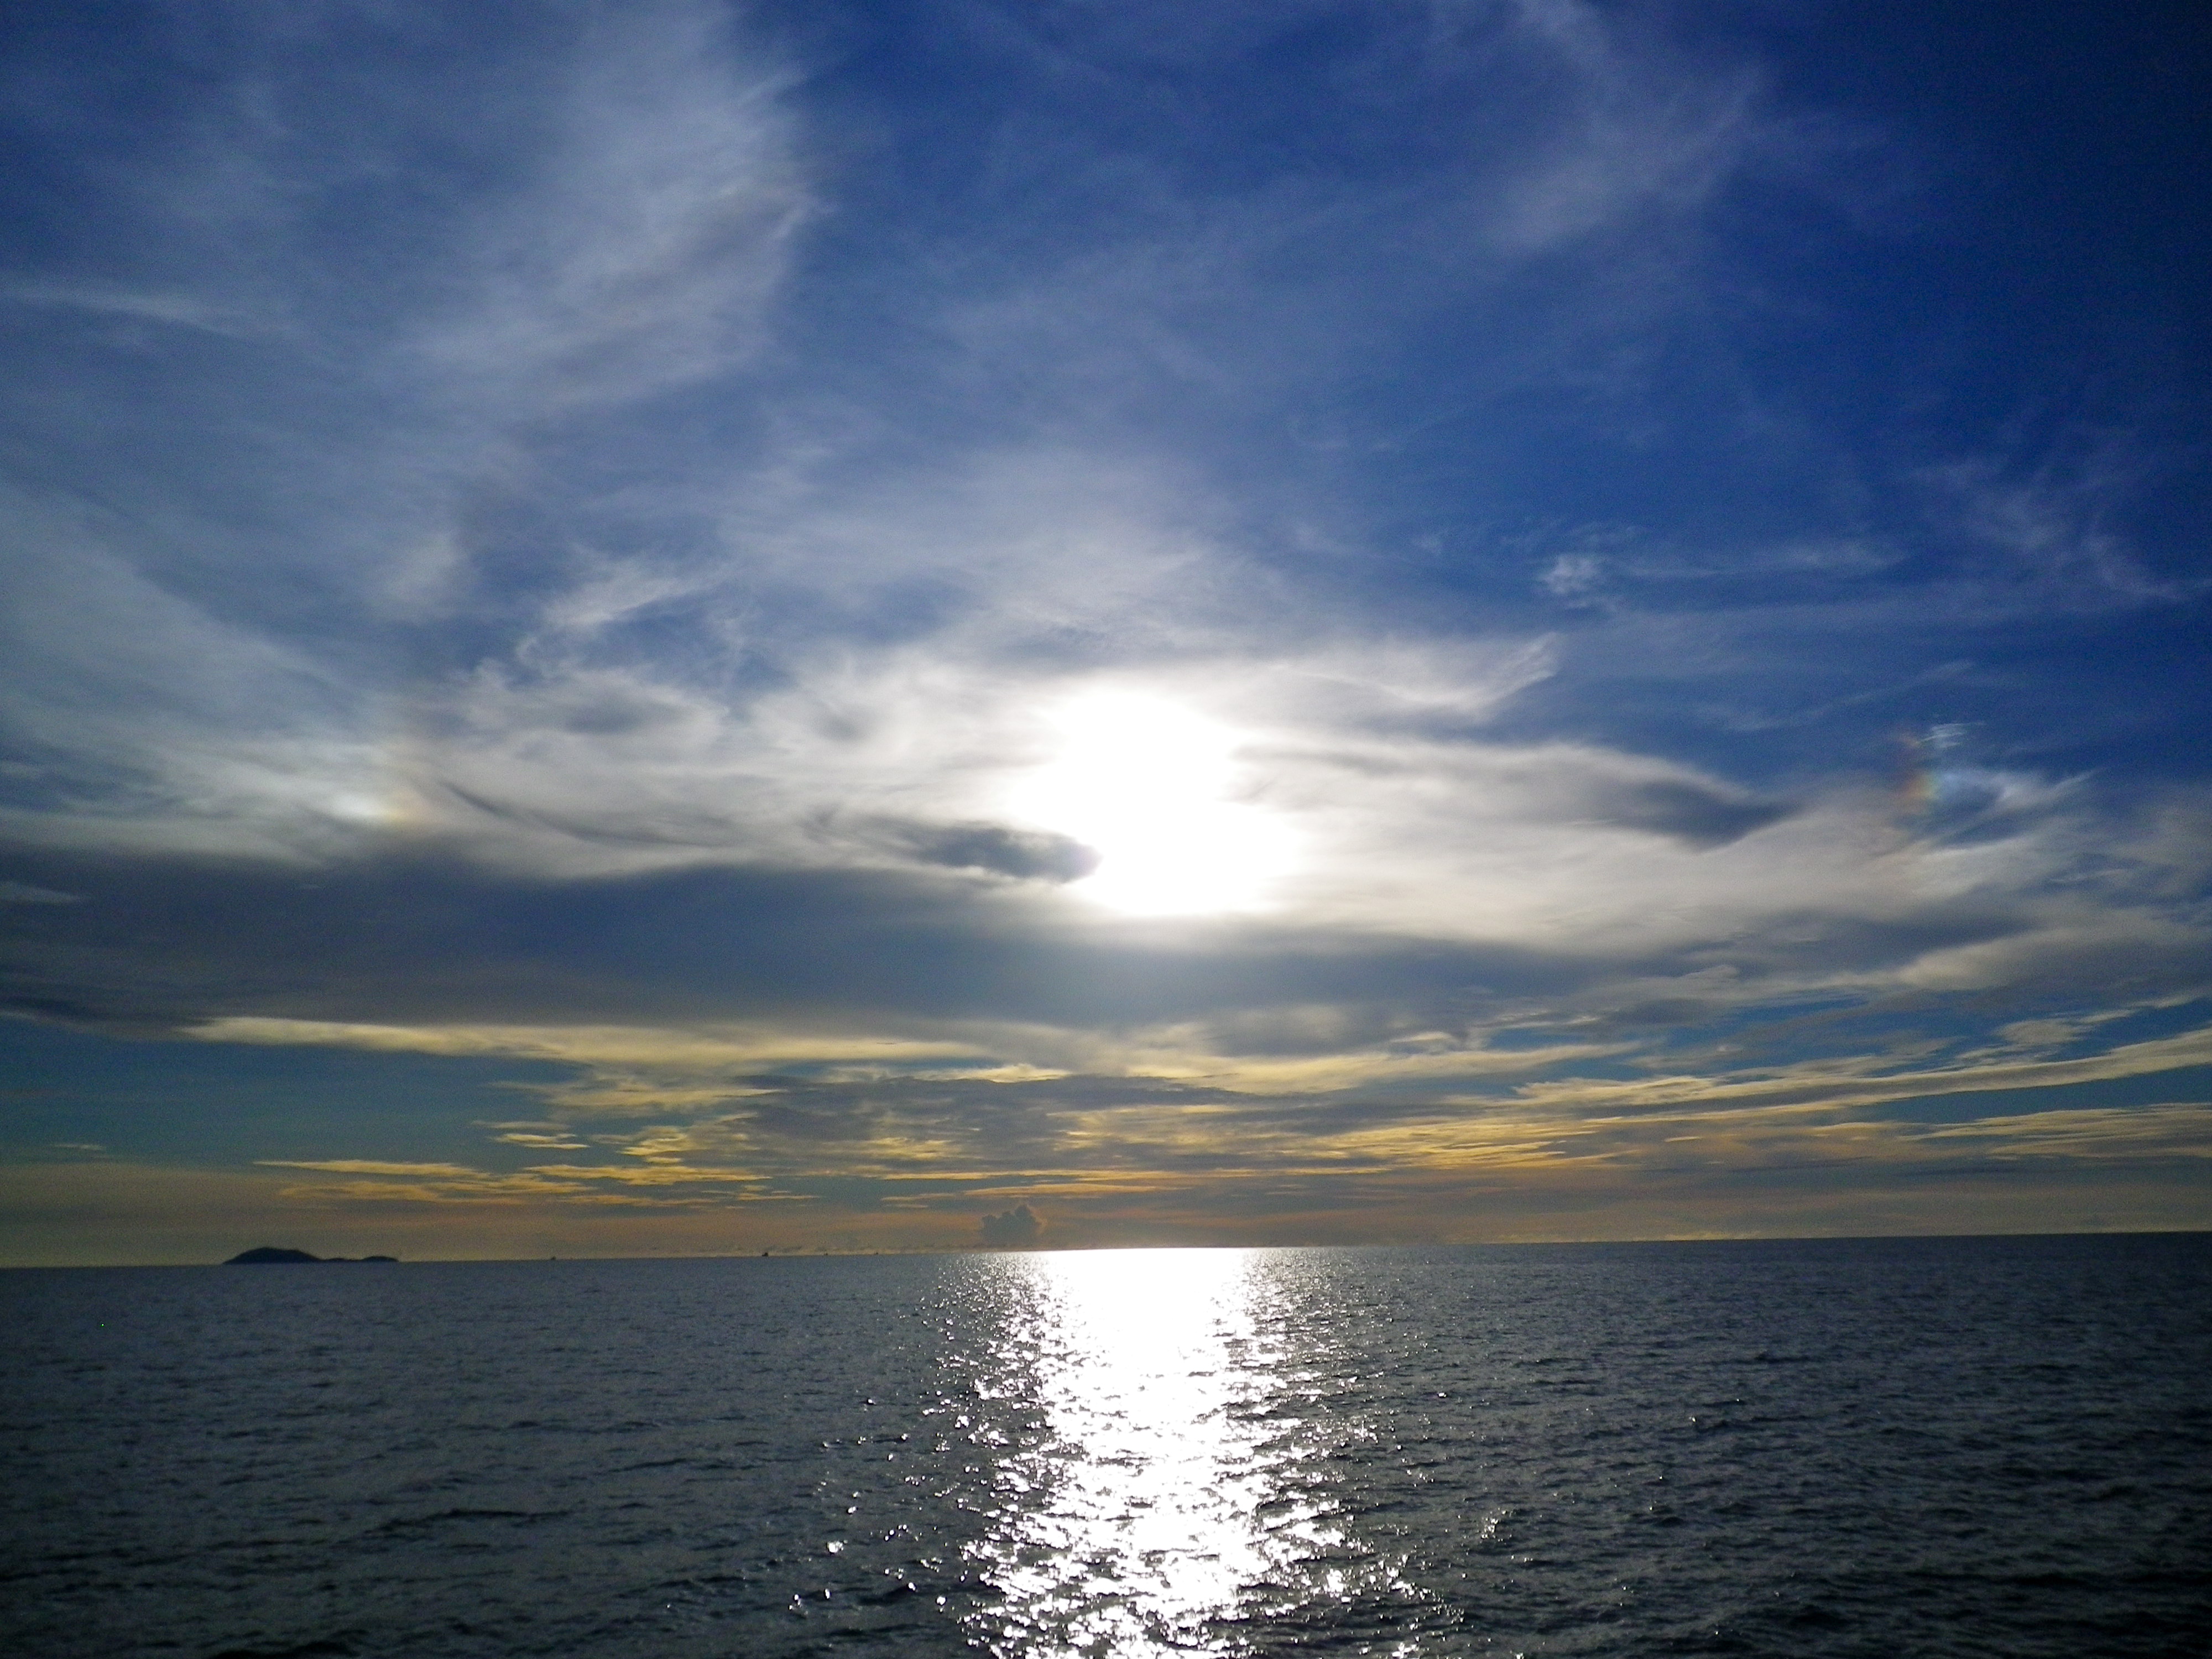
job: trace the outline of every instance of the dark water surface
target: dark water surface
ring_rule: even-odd
[[[2212,1650],[2212,1235],[1404,1250],[1155,1251],[927,1258],[25,1271],[1,1273],[0,1651],[15,1659],[185,1656],[1413,1655],[2171,1656]]]

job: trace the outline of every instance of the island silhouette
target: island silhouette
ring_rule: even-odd
[[[229,1259],[222,1265],[270,1265],[348,1262],[396,1262],[398,1258],[386,1255],[371,1255],[358,1258],[331,1257],[323,1258],[301,1250],[267,1246],[246,1250]]]

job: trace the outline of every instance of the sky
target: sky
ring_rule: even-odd
[[[2212,1227],[2212,470],[2209,42],[2195,7],[1538,0],[527,0],[32,1],[0,26],[0,1263],[193,1262],[259,1244],[422,1258],[1206,1243],[1336,1243]]]

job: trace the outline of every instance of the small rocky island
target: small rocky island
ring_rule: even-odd
[[[397,1262],[397,1257],[383,1255],[371,1255],[358,1258],[322,1258],[301,1250],[264,1246],[246,1250],[229,1259],[224,1265],[270,1265],[343,1262]]]

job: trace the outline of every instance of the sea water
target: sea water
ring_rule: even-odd
[[[18,1659],[312,1656],[1388,1655],[2167,1656],[2212,1650],[2212,1235],[1458,1249],[1134,1251],[918,1257],[27,1271],[1,1273],[0,1651]]]

